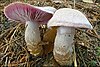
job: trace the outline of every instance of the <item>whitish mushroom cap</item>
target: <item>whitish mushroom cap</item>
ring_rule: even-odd
[[[36,5],[36,9],[37,8],[49,13],[54,14],[54,12],[57,10],[53,7],[48,6],[42,7],[37,7]]]
[[[16,21],[20,21],[25,23],[27,21],[32,21],[36,22],[40,24],[44,24],[48,22],[49,18],[50,20],[53,15],[53,12],[51,11],[52,12],[51,14],[49,10],[45,11],[47,10],[41,7],[41,9],[37,8],[36,7],[26,3],[16,2],[14,3],[12,3],[5,7],[4,12],[5,15],[8,19]]]
[[[83,14],[79,11],[74,9],[68,8],[60,8],[62,9],[58,9],[53,16],[49,21],[47,25],[48,25],[48,28],[55,26],[62,26],[73,27],[78,28],[76,27],[83,28],[87,28],[92,29],[93,28],[89,21],[88,20],[85,16],[85,15]]]

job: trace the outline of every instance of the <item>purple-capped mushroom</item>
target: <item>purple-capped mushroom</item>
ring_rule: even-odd
[[[74,57],[73,52],[75,51],[72,49],[76,48],[74,46],[74,42],[75,28],[84,28],[91,29],[93,28],[89,21],[88,20],[85,16],[84,14],[77,10],[69,8],[60,8],[62,9],[58,9],[53,16],[49,21],[47,25],[49,27],[47,28],[53,27],[57,27],[57,32],[54,44],[54,47],[53,52],[55,60],[61,65],[71,65],[73,63]]]
[[[42,47],[43,46],[39,45],[40,40],[41,42],[39,27],[40,24],[46,24],[51,17],[52,17],[54,12],[56,9],[52,7],[47,7],[49,8],[45,7],[41,8],[43,7],[37,7],[24,3],[18,2],[14,2],[16,3],[12,3],[4,8],[4,13],[7,18],[11,20],[17,21],[21,21],[21,22],[25,23],[26,28],[25,33],[25,40],[27,44],[27,47],[31,54],[33,54],[35,56],[40,55],[42,52]]]

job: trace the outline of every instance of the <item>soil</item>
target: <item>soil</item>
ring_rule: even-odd
[[[44,55],[36,57],[33,56],[28,52],[26,44],[24,39],[24,35],[25,29],[24,24],[22,24],[18,22],[13,21],[9,21],[5,16],[3,11],[4,7],[13,2],[19,1],[22,2],[26,2],[34,6],[51,6],[57,8],[55,9],[64,8],[73,8],[78,10],[84,13],[92,25],[93,26],[93,30],[90,30],[76,29],[75,40],[75,48],[76,56],[77,66],[79,67],[83,67],[100,66],[100,4],[99,2],[89,3],[84,2],[80,1],[76,1],[75,5],[74,6],[74,2],[69,0],[61,0],[64,2],[58,3],[60,2],[56,3],[52,1],[54,0],[11,0],[5,1],[7,0],[4,0],[0,1],[0,66],[2,67],[6,66],[11,67],[32,67],[51,66],[55,66],[60,67],[60,65],[54,60],[53,56],[52,49],[45,49]],[[51,39],[49,41],[45,39],[43,39],[44,35],[46,34],[48,30],[46,26],[46,24],[44,28],[41,24],[40,28],[41,34],[41,38],[42,40],[41,45],[45,45],[49,44],[53,45],[49,47],[53,48],[54,39]],[[53,38],[54,38],[55,35],[52,35]],[[50,48],[48,47],[43,47],[46,48]],[[74,66],[73,64],[72,66]]]

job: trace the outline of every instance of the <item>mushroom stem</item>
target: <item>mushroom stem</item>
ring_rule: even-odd
[[[75,29],[70,27],[59,27],[57,30],[57,34],[55,39],[54,48],[53,52],[55,60],[61,65],[72,65],[74,57],[74,56],[73,53],[74,55],[73,51],[74,53],[73,47],[74,47],[73,43],[74,41]]]
[[[40,55],[42,52],[42,47],[43,46],[39,45],[40,40],[41,42],[40,34],[39,27],[38,23],[33,22],[31,21],[27,21],[25,27],[26,25],[25,36],[25,40],[27,44],[27,47],[30,52],[30,54],[34,55],[35,56]]]

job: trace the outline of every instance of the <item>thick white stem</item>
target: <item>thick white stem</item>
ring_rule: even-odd
[[[39,28],[38,23],[30,21],[27,21],[25,27],[26,25],[25,36],[25,40],[27,44],[28,50],[29,50],[31,54],[37,55],[41,52],[42,48],[43,47],[38,45],[40,41],[41,41]]]
[[[54,52],[54,57],[57,62],[61,65],[71,65],[73,61],[73,55],[74,57],[73,53],[73,49],[74,45],[73,46],[74,39],[75,29],[74,28],[64,27],[59,27],[57,30],[57,34],[55,40],[53,54]]]

